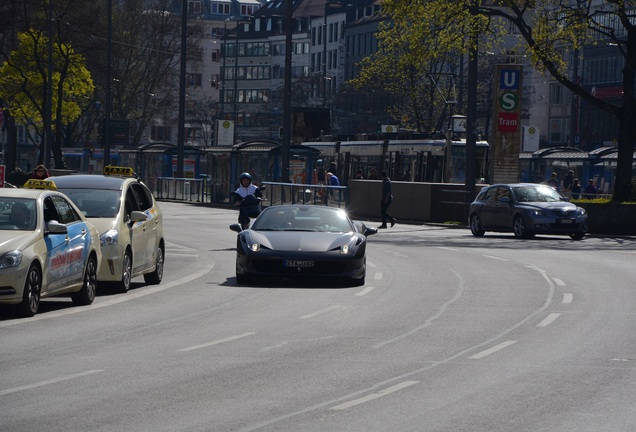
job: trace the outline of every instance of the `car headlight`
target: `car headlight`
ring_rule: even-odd
[[[100,238],[100,245],[103,246],[114,245],[118,243],[118,234],[119,234],[118,230],[112,229],[99,236],[101,237]]]
[[[543,210],[533,209],[535,210],[530,210],[529,212],[531,216],[544,216],[544,214]]]
[[[354,240],[345,244],[340,247],[340,254],[346,255],[352,253],[354,253],[355,247],[355,240]]]
[[[587,214],[586,209],[582,208],[579,207],[577,210],[580,215],[585,216]]]
[[[0,257],[0,269],[5,269],[17,266],[21,263],[22,257],[22,252],[19,250],[14,250],[7,253]]]
[[[252,252],[256,252],[260,251],[260,249],[261,245],[259,243],[255,242],[248,242],[248,247]]]

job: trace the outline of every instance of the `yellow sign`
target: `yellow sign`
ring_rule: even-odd
[[[114,175],[131,177],[134,176],[134,172],[133,168],[129,167],[110,166],[106,166],[105,168],[104,166],[104,175]]]
[[[24,188],[35,189],[40,189],[57,190],[56,184],[51,180],[44,180],[30,179],[24,184]]]

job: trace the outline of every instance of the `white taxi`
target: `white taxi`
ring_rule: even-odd
[[[163,277],[165,247],[162,223],[162,214],[150,190],[129,167],[106,166],[103,175],[94,175],[84,174],[50,177],[56,184],[58,189],[70,198],[88,220],[96,226],[100,234],[100,242],[103,259],[98,271],[97,281],[111,283],[121,292],[129,291],[132,278],[143,275],[147,284],[159,284]]]
[[[93,303],[96,293],[96,276],[101,257],[98,231],[66,196],[56,191],[54,182],[45,180],[29,180],[23,188],[0,188],[0,304],[16,305],[20,314],[24,316],[32,316],[38,312],[41,298],[70,293],[74,305],[87,305]]]

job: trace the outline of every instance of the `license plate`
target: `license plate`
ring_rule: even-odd
[[[303,268],[310,267],[314,267],[314,261],[307,261],[289,260],[285,260],[284,262],[284,266],[287,267],[297,267]]]
[[[573,220],[571,219],[561,219],[560,222],[562,224],[572,224],[573,222]]]

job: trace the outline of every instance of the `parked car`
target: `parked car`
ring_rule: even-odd
[[[529,238],[537,234],[562,234],[569,235],[572,239],[579,240],[583,238],[587,229],[587,215],[586,210],[571,203],[552,188],[546,185],[526,183],[518,184],[496,184],[482,189],[469,207],[469,223],[471,231],[474,236],[483,236],[486,231],[507,232],[513,232],[516,238]]]
[[[150,190],[129,167],[106,166],[103,175],[73,175],[50,177],[57,185],[58,190],[67,195],[77,206],[87,219],[95,225],[99,232],[103,261],[98,270],[97,281],[113,283],[120,292],[129,291],[132,278],[143,275],[147,284],[159,284],[163,277],[165,254],[165,246],[162,222],[162,214],[158,205]]]
[[[344,281],[349,280],[355,285],[363,285],[365,281],[367,236],[377,234],[377,228],[365,226],[362,222],[352,221],[343,209],[324,206],[302,205],[269,206],[253,221],[248,229],[242,229],[238,223],[230,226],[232,230],[238,232],[236,250],[236,278],[238,283],[246,283],[256,277],[296,278],[313,279],[319,277]]]
[[[101,262],[98,231],[82,214],[76,206],[63,194],[55,191],[55,183],[45,180],[29,180],[23,188],[0,188],[0,304],[15,305],[22,316],[33,316],[38,312],[41,298],[70,294],[73,304],[86,305],[93,303],[96,293],[96,278],[98,266]]]

